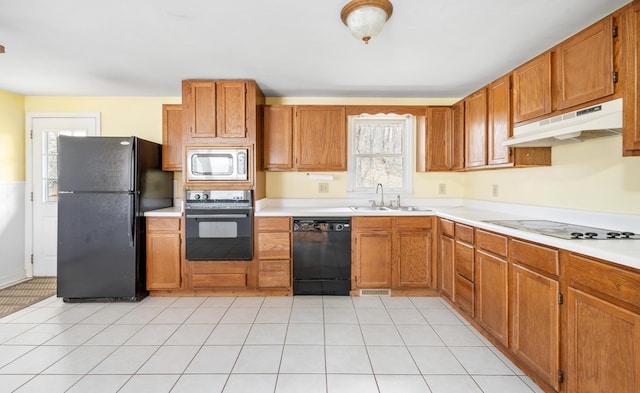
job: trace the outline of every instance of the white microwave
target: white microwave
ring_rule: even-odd
[[[190,181],[248,181],[249,155],[249,150],[246,148],[199,148],[195,149],[187,148],[187,179]]]

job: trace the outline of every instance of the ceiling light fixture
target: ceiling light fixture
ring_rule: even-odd
[[[4,46],[0,45],[0,53],[5,53],[5,49]]]
[[[344,24],[349,27],[354,37],[364,41],[367,45],[369,40],[381,31],[386,21],[391,17],[393,10],[393,5],[387,0],[353,0],[344,6],[341,12],[341,18]]]

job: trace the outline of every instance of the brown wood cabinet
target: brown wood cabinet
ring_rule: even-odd
[[[294,166],[293,147],[294,107],[289,105],[272,105],[265,107],[264,114],[264,168],[267,170],[293,170]]]
[[[182,170],[183,153],[182,104],[164,104],[162,107],[162,128],[163,132],[162,145],[162,169],[166,171],[178,171]]]
[[[454,285],[453,300],[458,306],[463,311],[472,317],[475,315],[475,286],[474,282],[475,278],[474,271],[475,260],[474,239],[474,228],[460,223],[455,223],[455,238],[454,261]]]
[[[512,74],[513,84],[513,121],[516,123],[542,116],[550,114],[552,110],[551,83],[551,52],[548,51],[535,58],[514,70]]]
[[[392,269],[393,288],[430,288],[434,286],[434,278],[435,268],[432,263],[432,254],[434,253],[432,233],[432,217],[399,217],[395,219],[395,233],[394,240],[397,252],[394,259],[397,264],[397,269]]]
[[[450,107],[428,107],[426,118],[426,171],[451,171],[453,162],[453,143],[454,141],[452,131],[452,111]]]
[[[556,390],[560,389],[558,374],[560,368],[560,317],[559,254],[559,250],[517,239],[512,239],[511,244],[511,259],[512,265],[510,281],[511,295],[511,338],[510,343],[512,352],[534,372],[540,380]]]
[[[258,272],[258,288],[280,288],[291,289],[291,217],[257,217],[257,224]]]
[[[344,106],[299,106],[275,105],[265,107],[264,168],[271,171],[346,171],[347,147],[346,115]]]
[[[432,263],[435,251],[433,247],[432,230],[432,217],[352,217],[352,289],[370,288],[407,290],[414,289],[428,289],[434,285],[435,267]]]
[[[297,106],[294,131],[295,155],[295,165],[298,170],[307,171],[346,171],[347,159],[347,147],[346,115],[344,106]]]
[[[475,311],[475,317],[478,323],[484,327],[497,340],[504,345],[508,346],[508,268],[508,238],[505,236],[481,230],[476,230],[476,249],[475,262],[476,266],[475,283],[476,294]]]
[[[451,169],[455,171],[460,171],[464,170],[465,164],[465,124],[464,119],[465,115],[464,110],[464,100],[462,100],[451,106],[452,114],[452,164]]]
[[[487,90],[484,88],[468,96],[464,101],[465,146],[465,168],[473,168],[482,167],[487,165]]]
[[[488,112],[487,143],[488,148],[487,155],[487,161],[488,165],[504,165],[513,163],[511,151],[511,148],[502,146],[502,143],[512,136],[513,132],[512,120],[511,89],[511,82],[510,75],[507,75],[490,84],[487,89]]]
[[[635,1],[624,14],[625,24],[626,28],[622,30],[624,35],[623,40],[624,46],[623,58],[625,59],[624,64],[624,81],[623,114],[623,156],[640,156],[640,89],[637,88],[640,83],[640,1]]]
[[[637,272],[584,256],[568,252],[563,254],[563,261],[567,266],[567,308],[566,387],[566,392],[575,393],[607,392],[634,393],[640,391],[640,276]]]
[[[442,295],[451,300],[453,300],[454,288],[454,277],[455,273],[454,268],[455,244],[454,233],[454,222],[450,220],[439,218],[438,223],[439,232],[438,239],[438,254],[440,278],[440,287]]]
[[[146,243],[147,256],[146,254],[146,284],[148,290],[157,290],[180,289],[182,281],[181,278],[181,218],[166,217],[146,217],[147,226]]]
[[[613,74],[614,70],[613,51],[613,17],[609,16],[585,29],[559,44],[554,50],[556,73],[556,82],[557,106],[560,110],[614,94]]]
[[[393,226],[391,217],[352,217],[352,288],[391,288],[392,282],[391,275],[393,254],[392,249],[392,234]]]
[[[230,80],[183,80],[182,85],[183,113],[183,126],[187,144],[231,144],[252,142],[255,138],[255,128],[252,124],[250,131],[249,124],[256,121],[256,95],[261,95],[254,81]],[[248,92],[252,94],[248,98]]]

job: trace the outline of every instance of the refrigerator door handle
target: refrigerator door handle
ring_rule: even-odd
[[[130,208],[128,212],[129,226],[128,230],[129,246],[134,248],[136,241],[136,234],[135,225],[136,221],[135,212],[135,194],[130,194]]]
[[[136,191],[136,181],[138,168],[136,162],[136,144],[134,139],[131,145],[131,154],[130,181],[130,191]]]

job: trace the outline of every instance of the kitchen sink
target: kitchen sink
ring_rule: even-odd
[[[374,206],[351,206],[350,208],[355,211],[386,211],[390,210],[386,207]]]
[[[355,211],[370,211],[393,212],[401,212],[422,211],[431,211],[431,209],[422,207],[410,206],[393,207],[371,206],[351,206],[350,208]]]

